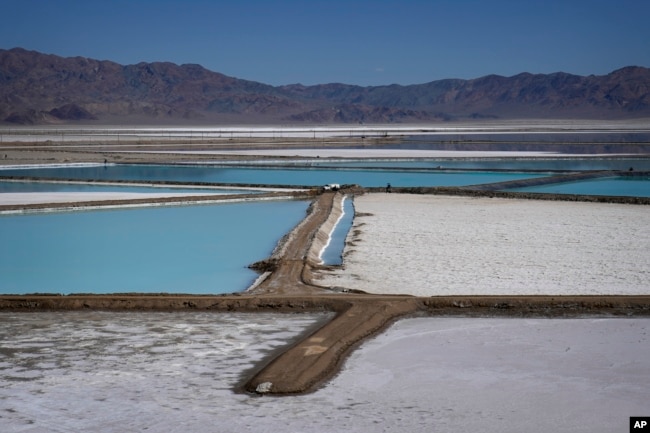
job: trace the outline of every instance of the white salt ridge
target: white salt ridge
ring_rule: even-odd
[[[272,201],[293,200],[294,196],[271,196],[227,198],[233,194],[205,193],[133,193],[117,192],[113,193],[105,192],[46,192],[44,193],[0,193],[0,205],[19,205],[61,203],[69,205],[65,206],[49,207],[34,209],[26,208],[0,211],[0,215],[7,215],[80,211],[88,211],[100,209],[123,209],[151,207],[220,204],[259,201]],[[186,197],[190,199],[167,202],[144,202],[140,203],[108,205],[104,204],[96,205],[78,205],[78,203],[108,200],[121,200],[138,199],[153,200],[157,198],[176,198]],[[190,197],[200,197],[202,196],[210,196],[214,199],[194,200]]]
[[[327,228],[327,239],[325,243],[320,250],[318,255],[319,263],[322,264],[324,263],[322,256],[329,246],[332,240],[332,236],[338,225],[343,218],[345,213],[344,203],[347,197],[345,194],[341,198],[339,205],[340,209],[340,213],[335,221],[331,227],[331,229]]]
[[[11,169],[13,170],[20,169],[51,168],[58,168],[81,167],[101,167],[109,165],[114,165],[116,164],[88,163],[45,163],[43,164],[28,164],[6,165],[0,165],[0,171],[6,169]]]
[[[0,204],[7,205],[14,205],[19,204],[24,205],[42,203],[61,203],[91,201],[128,200],[137,199],[151,199],[173,197],[185,197],[213,195],[217,193],[209,192],[173,192],[159,193],[137,192],[117,192],[28,192],[6,193],[0,193]]]

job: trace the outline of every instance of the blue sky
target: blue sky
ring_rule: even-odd
[[[364,85],[405,84],[423,83],[444,78],[475,78],[493,73],[508,76],[523,72],[548,73],[561,71],[581,75],[602,75],[624,66],[634,65],[650,67],[650,0],[374,0],[283,1],[263,0],[218,1],[214,0],[0,0],[3,21],[0,27],[0,48],[19,47],[64,56],[81,56],[127,64],[156,61],[200,64],[209,69],[232,76],[275,85],[301,83],[306,85],[335,82]]]

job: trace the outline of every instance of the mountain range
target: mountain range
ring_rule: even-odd
[[[81,57],[68,58],[16,48],[0,51],[0,122],[11,124],[198,124],[396,123],[482,119],[555,119],[564,118],[587,119],[618,119],[650,117],[650,69],[636,66],[625,67],[604,75],[579,76],[561,72],[546,74],[523,73],[509,77],[490,75],[474,79],[444,79],[413,85],[360,86],[337,83],[307,86],[299,84],[276,86],[230,77],[194,64],[179,65],[166,62],[142,63],[127,65]]]

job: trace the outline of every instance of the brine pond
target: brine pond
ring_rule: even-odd
[[[311,166],[287,167],[289,166],[259,167],[247,165],[235,166],[229,165],[119,165],[58,167],[54,168],[0,169],[0,176],[23,176],[43,178],[85,180],[124,181],[167,181],[197,183],[204,182],[230,184],[300,186],[316,186],[333,183],[344,184],[355,184],[367,187],[381,187],[389,183],[395,186],[462,186],[548,176],[549,173],[470,171],[408,170],[401,167],[377,169],[349,168],[322,168]]]
[[[650,197],[650,176],[640,177],[627,177],[605,177],[580,181],[550,184],[511,189],[507,191],[522,192],[530,192],[560,194],[595,195],[614,196]]]
[[[595,170],[610,170],[646,172],[650,169],[650,159],[641,157],[563,158],[550,158],[464,158],[401,160],[372,160],[368,161],[332,160],[324,161],[316,159],[285,161],[275,160],[250,163],[238,162],[211,164],[183,164],[165,165],[121,164],[18,168],[0,169],[0,176],[7,177],[13,176],[34,178],[84,181],[91,180],[110,181],[199,183],[211,183],[228,185],[317,186],[334,183],[341,184],[354,184],[366,187],[383,187],[390,183],[393,187],[409,187],[466,186],[544,177]],[[650,193],[650,178],[645,175],[604,182],[599,181],[581,182],[578,194],[649,197]],[[572,194],[572,187],[540,188],[524,190],[531,192],[548,192]]]
[[[261,201],[188,206],[158,207],[15,215],[0,215],[0,294],[50,293],[118,293],[122,292],[215,294],[241,292],[254,282],[258,275],[247,266],[270,255],[280,239],[305,217],[309,202],[305,200]]]
[[[315,167],[362,168],[447,169],[462,170],[495,170],[546,171],[577,171],[600,170],[628,170],[632,168],[639,171],[645,171],[650,170],[650,157],[623,157],[619,156],[609,157],[548,157],[515,157],[503,158],[489,157],[439,158],[435,159],[423,158],[416,160],[382,160],[378,159],[370,160],[342,160],[334,162],[319,160],[313,160],[308,163]]]

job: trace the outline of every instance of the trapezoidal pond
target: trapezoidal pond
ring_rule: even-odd
[[[15,215],[0,216],[0,258],[0,294],[53,293],[118,293],[122,292],[215,294],[240,292],[246,289],[258,276],[246,266],[270,255],[280,239],[305,217],[308,201],[262,201],[254,202],[168,207],[155,207],[62,213]]]

